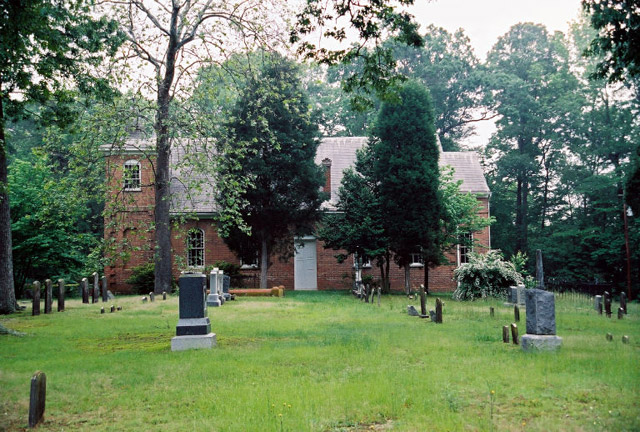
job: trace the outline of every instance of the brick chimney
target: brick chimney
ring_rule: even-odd
[[[327,192],[325,193],[331,194],[331,169],[332,163],[331,159],[327,158],[325,158],[322,162],[322,166],[324,167],[325,171],[325,184],[323,188],[323,192]]]

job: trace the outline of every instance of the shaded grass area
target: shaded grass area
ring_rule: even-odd
[[[83,305],[75,300],[68,301],[66,312],[34,317],[24,314],[0,318],[3,325],[28,334],[24,337],[0,336],[0,430],[21,430],[27,425],[30,376],[38,369],[47,373],[47,406],[42,430],[100,430],[336,431],[392,430],[396,431],[451,430],[640,430],[640,306],[634,302],[623,320],[598,316],[589,298],[567,296],[556,300],[558,333],[565,342],[558,353],[523,353],[519,347],[501,343],[502,327],[513,321],[513,310],[498,301],[458,303],[445,296],[444,324],[438,325],[406,315],[407,298],[399,296],[384,296],[380,306],[361,303],[347,294],[335,292],[295,292],[284,298],[243,298],[208,311],[218,344],[213,350],[170,352],[170,343],[177,321],[178,298],[142,304],[138,297],[117,298],[124,311],[100,315],[100,305]],[[525,312],[521,310],[520,334],[525,334]],[[621,344],[622,335],[630,335],[631,344]],[[606,332],[614,334],[614,342],[605,341]],[[495,307],[495,317],[488,315],[490,306]]]

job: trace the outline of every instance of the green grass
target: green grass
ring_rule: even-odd
[[[27,313],[0,318],[2,325],[28,334],[24,337],[0,336],[0,430],[20,430],[27,425],[30,377],[37,369],[47,373],[47,399],[45,422],[38,430],[145,431],[290,431],[559,430],[640,430],[640,304],[629,304],[629,314],[621,320],[599,316],[587,297],[567,296],[556,301],[557,329],[564,342],[561,351],[554,353],[524,353],[519,347],[501,343],[502,326],[511,323],[514,312],[499,301],[460,303],[444,297],[444,324],[438,325],[406,315],[407,298],[400,296],[383,296],[381,306],[364,304],[344,293],[288,293],[286,298],[243,298],[208,311],[218,343],[213,350],[171,352],[170,345],[177,321],[178,298],[142,304],[137,296],[117,298],[124,311],[100,315],[100,304],[86,305],[68,299],[66,312],[32,317]],[[525,310],[521,311],[520,334],[525,332]],[[631,344],[622,344],[621,337],[629,334]],[[606,342],[606,332],[614,334],[614,342]],[[489,306],[495,307],[495,317],[489,317]],[[434,297],[429,297],[429,309],[434,307]]]

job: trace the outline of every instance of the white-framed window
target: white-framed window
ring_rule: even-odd
[[[141,191],[141,166],[139,161],[135,160],[128,160],[124,163],[123,182],[123,186],[125,191]]]
[[[464,233],[459,236],[460,239],[458,247],[458,265],[470,262],[469,261],[469,253],[473,251],[473,233]]]
[[[259,267],[259,253],[256,251],[254,255],[252,255],[252,258],[240,258],[240,265],[242,269],[255,269]]]
[[[187,265],[190,267],[204,267],[204,256],[205,248],[204,231],[201,229],[196,228],[189,230],[187,238]]]
[[[411,259],[410,267],[422,267],[424,266],[424,262],[422,254],[418,252],[415,252],[410,254],[410,261]]]

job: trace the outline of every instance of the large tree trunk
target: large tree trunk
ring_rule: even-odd
[[[11,222],[8,189],[8,171],[7,148],[4,132],[4,121],[2,99],[0,94],[0,314],[8,314],[16,311],[16,303],[13,273],[12,241],[11,234]]]
[[[261,242],[261,251],[260,274],[260,288],[265,289],[268,287],[268,267],[269,255],[268,251],[267,240],[263,234]]]
[[[177,22],[179,9],[174,6],[171,22],[169,42],[167,50],[165,75],[159,83],[157,98],[157,109],[155,129],[157,136],[156,146],[157,156],[155,178],[155,252],[154,256],[155,270],[154,293],[171,292],[172,272],[172,261],[170,223],[170,179],[169,174],[170,164],[169,113],[171,99],[170,92],[173,83],[175,72],[175,64],[178,48]]]

